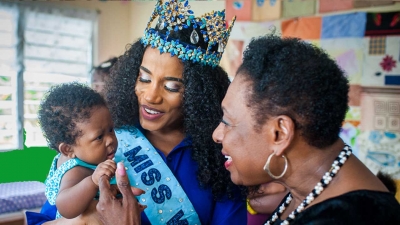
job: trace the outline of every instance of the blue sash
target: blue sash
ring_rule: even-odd
[[[123,128],[115,131],[118,141],[118,149],[115,156],[115,161],[119,162],[123,161],[126,168],[131,185],[147,192],[137,198],[138,202],[148,206],[144,211],[152,224],[165,224],[169,225],[182,224],[201,225],[200,220],[192,204],[172,172],[152,145],[140,131],[134,127]]]

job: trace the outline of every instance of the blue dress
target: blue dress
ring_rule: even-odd
[[[156,149],[180,183],[195,209],[203,225],[215,225],[242,224],[247,224],[247,212],[245,199],[240,197],[240,190],[238,189],[234,200],[229,199],[226,197],[218,201],[215,201],[210,188],[201,188],[196,175],[198,167],[196,162],[192,158],[191,143],[190,139],[186,138],[172,150],[166,158],[160,150]],[[55,218],[55,206],[52,206],[46,202],[42,209],[41,214],[37,213],[27,212],[27,217],[28,225],[41,224]],[[142,225],[149,225],[150,223],[148,219],[144,213],[142,213]]]

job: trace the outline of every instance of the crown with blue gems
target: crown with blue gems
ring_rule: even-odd
[[[144,46],[151,45],[152,48],[158,48],[161,53],[168,52],[173,56],[176,56],[183,61],[190,61],[214,67],[218,65],[220,61],[231,32],[236,17],[233,17],[232,21],[228,28],[226,27],[225,14],[225,10],[207,13],[200,17],[195,17],[193,12],[190,8],[188,0],[170,0],[165,2],[158,0],[142,37],[141,41]],[[176,32],[183,29],[193,29],[190,38],[190,43],[184,43],[179,40],[169,37],[171,32]],[[199,34],[196,30],[198,27],[205,43],[208,43],[207,50],[195,45],[199,42]],[[151,24],[158,16],[158,30],[151,28]],[[165,35],[158,31],[166,28],[167,30]]]

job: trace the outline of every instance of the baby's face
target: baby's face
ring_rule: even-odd
[[[88,163],[96,165],[108,159],[112,159],[114,156],[118,145],[114,130],[114,124],[113,124],[109,110],[105,107],[101,107],[99,108],[95,108],[90,111],[91,115],[89,119],[83,122],[78,122],[76,125],[76,129],[81,131],[82,135],[76,139],[76,143],[73,147],[74,154],[80,159]]]

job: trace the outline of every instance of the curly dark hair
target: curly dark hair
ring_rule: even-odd
[[[243,56],[243,63],[239,68],[236,74],[252,82],[252,89],[248,99],[253,111],[253,116],[257,122],[256,128],[265,123],[270,116],[287,115],[294,121],[296,129],[300,130],[301,134],[309,145],[320,148],[324,148],[332,144],[338,139],[341,126],[348,108],[348,95],[349,85],[344,73],[332,59],[322,50],[310,44],[295,38],[282,38],[272,35],[267,35],[252,40],[246,49]]]
[[[58,145],[63,142],[67,144],[75,144],[76,138],[80,136],[81,132],[76,129],[76,122],[83,122],[90,118],[90,111],[97,107],[106,107],[106,103],[99,93],[96,92],[86,85],[75,82],[71,83],[65,83],[53,86],[46,92],[41,102],[38,114],[39,123],[43,133],[48,143],[49,147],[59,152]]]
[[[182,75],[185,89],[183,95],[183,106],[184,128],[186,136],[190,136],[192,140],[192,157],[198,164],[197,176],[199,183],[202,187],[210,187],[214,196],[216,199],[225,194],[232,198],[234,185],[230,179],[229,173],[223,166],[225,160],[221,152],[221,145],[215,143],[212,139],[212,134],[214,130],[218,125],[222,117],[221,102],[225,95],[230,82],[226,72],[219,66],[215,67],[207,66],[189,61],[183,61],[184,70]],[[134,90],[135,84],[139,73],[139,69],[146,49],[138,40],[128,47],[125,53],[119,57],[118,61],[111,71],[110,82],[106,84],[106,98],[116,127],[130,126],[139,124],[138,100]],[[176,32],[172,31],[169,37],[180,40],[180,43],[190,43],[190,35],[193,28],[180,30]],[[200,34],[200,42],[197,44],[206,50],[207,46]],[[161,33],[166,33],[164,29]]]

